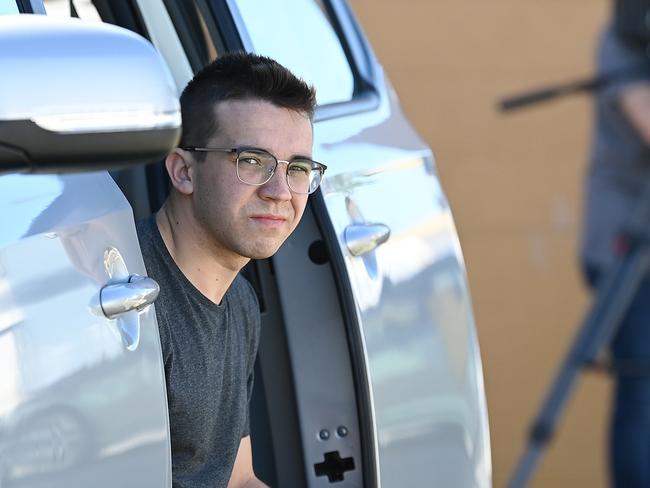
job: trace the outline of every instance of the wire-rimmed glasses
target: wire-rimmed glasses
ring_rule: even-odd
[[[200,147],[180,147],[184,150],[199,152],[221,152],[235,154],[237,176],[240,181],[248,185],[259,186],[266,184],[274,175],[279,163],[286,164],[286,181],[292,192],[299,194],[312,194],[319,186],[327,166],[305,157],[296,157],[290,161],[280,160],[267,151],[255,148],[222,148]]]

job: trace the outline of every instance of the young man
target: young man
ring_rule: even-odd
[[[165,164],[172,184],[171,195],[156,216],[137,225],[148,274],[160,283],[161,291],[155,306],[163,349],[171,430],[173,486],[177,488],[212,487],[227,488],[265,486],[253,474],[248,412],[259,333],[259,308],[251,285],[237,273],[251,258],[260,259],[271,257],[299,223],[309,194],[317,188],[326,167],[311,160],[312,142],[312,119],[315,106],[315,91],[273,60],[245,53],[224,55],[198,73],[181,94],[183,133],[180,146],[167,156]]]

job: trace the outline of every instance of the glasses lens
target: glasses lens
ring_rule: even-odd
[[[237,162],[237,173],[238,177],[242,182],[253,185],[260,185],[269,181],[273,174],[276,165],[276,161],[273,156],[268,153],[262,151],[247,150],[240,152]]]
[[[313,193],[319,186],[322,174],[320,170],[316,168],[314,162],[310,160],[295,160],[288,165],[287,172],[287,181],[290,188],[296,193],[307,194]]]

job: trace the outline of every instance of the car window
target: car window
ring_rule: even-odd
[[[19,13],[18,7],[15,1],[16,0],[0,0],[0,15],[5,14],[15,14]]]
[[[101,19],[95,7],[92,3],[92,0],[69,0],[44,0],[44,5],[47,15],[58,17],[78,17],[85,20],[91,20],[101,22]]]
[[[262,2],[255,0],[237,0],[237,6],[255,52],[275,59],[316,87],[318,105],[350,101],[354,91],[354,77],[344,50],[325,9],[321,0],[269,0]]]
[[[208,24],[208,20],[201,9],[201,6],[194,0],[188,0],[179,2],[165,0],[165,5],[194,72],[198,71],[217,57],[218,50],[213,40],[213,36],[217,37],[216,28]]]

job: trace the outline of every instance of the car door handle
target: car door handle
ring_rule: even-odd
[[[346,245],[350,253],[354,256],[360,256],[374,249],[383,243],[387,241],[390,236],[390,229],[387,225],[379,223],[364,223],[348,225],[344,231],[344,237]]]
[[[103,287],[100,291],[100,304],[104,316],[110,319],[114,319],[122,315],[132,311],[140,311],[155,301],[159,293],[160,288],[157,282],[151,278],[138,275],[130,275],[127,282],[109,284]]]

